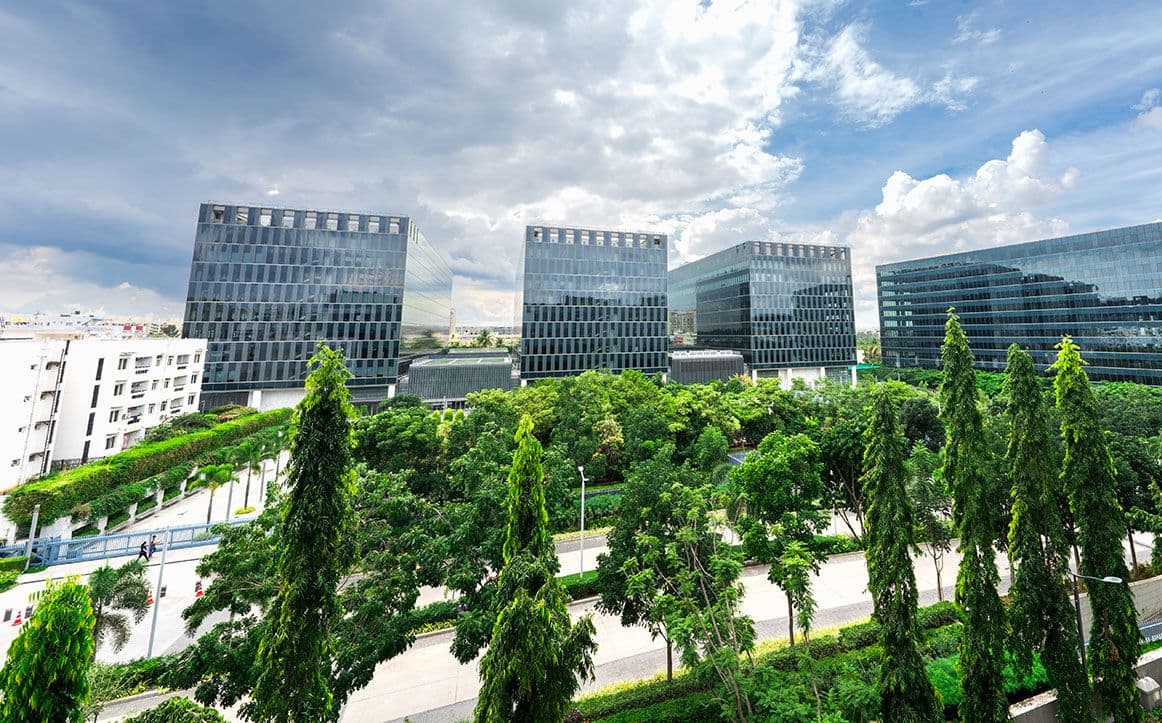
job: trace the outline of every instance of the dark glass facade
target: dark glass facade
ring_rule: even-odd
[[[1029,350],[1042,371],[1056,359],[1054,347],[1066,333],[1080,346],[1090,378],[1162,384],[1162,222],[877,266],[877,277],[883,360],[886,365],[938,367],[947,308],[955,307],[981,369],[1003,370],[1008,346],[1015,342]]]
[[[521,379],[573,375],[588,370],[602,369],[617,372],[633,368],[648,373],[664,373],[667,365],[666,315],[667,311],[666,278],[668,237],[662,234],[541,226],[528,226],[519,272],[524,278],[518,285],[516,308],[521,337]]]
[[[397,365],[402,347],[444,343],[451,301],[452,275],[447,265],[408,217],[245,206],[204,204],[200,206],[182,335],[208,339],[207,358],[202,388],[205,393],[302,388],[317,340],[343,348],[352,377],[349,382],[355,400],[381,399],[397,380]]]
[[[693,339],[683,327],[684,340],[705,348],[738,350],[752,370],[815,367],[833,368],[848,367],[856,363],[853,295],[849,248],[791,243],[747,241],[675,269],[669,273],[670,317],[696,329]]]

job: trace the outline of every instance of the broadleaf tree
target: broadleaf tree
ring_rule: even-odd
[[[959,552],[963,555],[957,574],[956,601],[964,623],[958,661],[964,696],[958,713],[964,723],[984,723],[1009,720],[1003,677],[1005,629],[1004,609],[998,594],[999,574],[995,563],[996,546],[1000,538],[1002,521],[997,502],[1000,489],[991,467],[978,396],[973,354],[957,316],[950,309],[942,352],[941,418],[946,430],[942,475],[953,494],[953,515],[960,534]]]
[[[770,565],[767,578],[785,592],[789,611],[788,639],[794,645],[795,609],[801,605],[812,606],[810,576],[817,573],[824,556],[814,538],[827,524],[830,514],[823,504],[826,493],[821,477],[822,464],[818,445],[805,434],[786,436],[777,432],[765,437],[759,447],[729,473],[737,512],[736,522],[747,556]]]
[[[352,464],[351,419],[353,413],[346,384],[349,375],[342,352],[319,343],[306,384],[306,395],[296,410],[296,436],[292,444],[286,507],[280,526],[282,545],[278,566],[278,593],[267,615],[267,628],[259,646],[256,664],[258,675],[250,701],[243,706],[244,715],[256,721],[324,721],[336,719],[331,683],[334,660],[333,630],[341,615],[337,587],[351,562],[348,541],[351,513]]]
[[[1054,388],[1066,453],[1061,476],[1078,529],[1081,574],[1099,578],[1116,577],[1124,581],[1117,584],[1094,582],[1088,588],[1093,620],[1089,636],[1089,664],[1102,704],[1103,712],[1118,721],[1132,723],[1145,720],[1145,711],[1140,704],[1134,667],[1139,654],[1139,634],[1136,608],[1128,584],[1129,572],[1125,562],[1122,543],[1126,536],[1126,520],[1116,495],[1116,474],[1101,425],[1095,396],[1077,345],[1066,335],[1058,346],[1059,354],[1052,368],[1056,373]]]
[[[94,645],[93,636],[94,618],[89,592],[83,584],[71,579],[60,582],[50,582],[41,595],[35,611],[8,649],[6,664],[0,672],[0,689],[4,692],[0,705],[0,720],[13,722],[50,721],[64,723],[80,723],[90,692],[89,670],[92,664]]]

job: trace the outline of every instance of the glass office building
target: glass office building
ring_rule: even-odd
[[[850,369],[856,362],[851,262],[849,248],[795,243],[747,241],[670,271],[668,278],[672,320],[681,320],[684,328],[675,330],[685,344],[714,349],[728,349],[740,352],[752,372],[788,369],[822,369],[828,378],[850,381]]]
[[[528,225],[520,263],[515,320],[521,336],[520,370],[522,379],[572,375],[595,368],[616,372],[634,368],[647,373],[665,373],[667,366],[666,314],[667,310],[666,279],[668,236],[661,234]]]
[[[877,266],[882,355],[885,364],[900,367],[938,367],[947,308],[955,307],[981,369],[1003,370],[1009,344],[1016,342],[1031,352],[1039,369],[1045,370],[1056,358],[1055,346],[1066,333],[1080,346],[1090,378],[1162,384],[1162,222],[934,257]]]
[[[243,403],[266,407],[293,402],[302,393],[308,362],[319,339],[344,350],[352,377],[348,383],[354,402],[378,402],[394,392],[399,356],[441,346],[447,339],[453,277],[447,265],[409,217],[266,207],[205,204],[200,206],[182,335],[209,340],[202,388],[204,404]]]

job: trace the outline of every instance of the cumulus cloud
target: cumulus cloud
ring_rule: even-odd
[[[860,325],[875,325],[875,304],[874,267],[879,263],[1036,239],[1066,233],[1069,226],[1059,218],[1043,218],[1034,213],[1062,193],[1074,187],[1080,172],[1071,167],[1058,177],[1053,174],[1047,141],[1039,129],[1021,132],[1013,141],[1008,157],[986,161],[970,176],[955,178],[943,173],[918,180],[902,170],[894,172],[883,185],[881,202],[872,209],[849,215],[840,221],[853,250],[853,272],[859,306],[857,314]]]

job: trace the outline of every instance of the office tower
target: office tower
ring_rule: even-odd
[[[399,357],[442,346],[446,341],[451,302],[452,275],[446,262],[407,216],[233,205],[205,204],[200,207],[183,327],[184,337],[208,339],[203,404],[206,408],[225,403],[240,403],[264,409],[293,405],[302,397],[308,362],[320,340],[343,349],[351,376],[348,383],[354,403],[372,406],[394,394]]]
[[[843,382],[851,381],[856,357],[850,252],[848,248],[783,242],[746,241],[670,271],[669,277],[671,319],[679,319],[696,330],[691,341],[699,347],[735,350],[742,355],[753,377],[776,376],[786,385],[795,377],[810,382],[824,377]]]
[[[981,369],[1003,371],[1009,344],[1016,342],[1031,352],[1039,369],[1045,370],[1056,358],[1055,345],[1068,333],[1080,347],[1090,378],[1162,384],[1162,223],[1152,223],[876,266],[883,364],[898,367],[938,367],[947,309],[954,306]]]
[[[617,372],[633,368],[648,373],[666,372],[666,277],[668,238],[662,234],[545,226],[527,226],[519,276],[515,322],[521,336],[520,373],[522,380],[571,375],[593,369]]]

